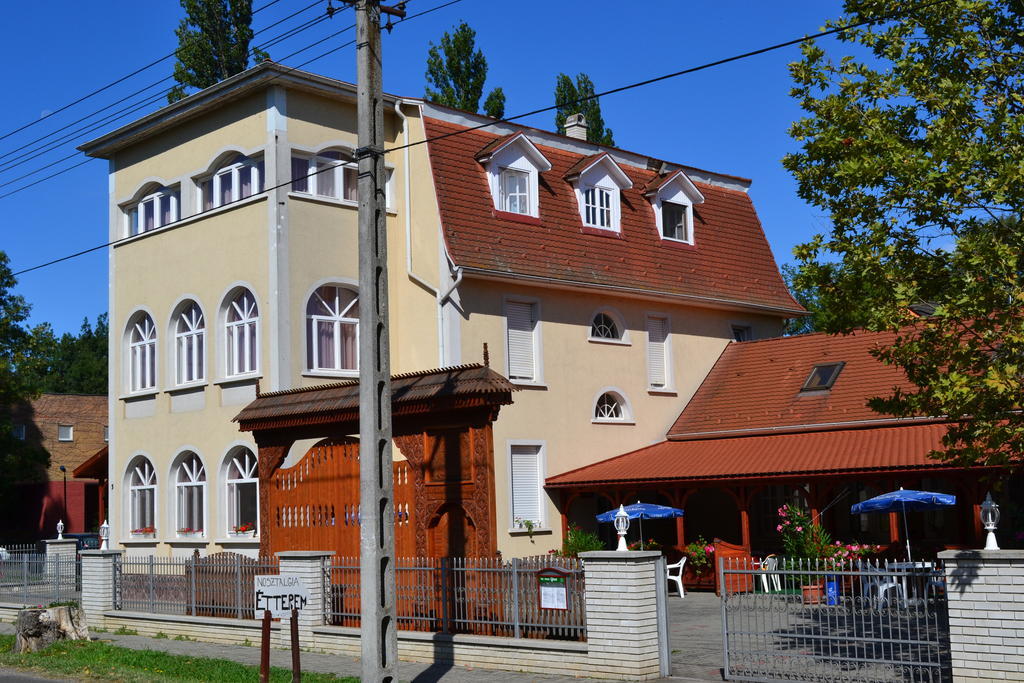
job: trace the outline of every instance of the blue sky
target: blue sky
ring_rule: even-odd
[[[556,74],[587,72],[600,91],[812,33],[841,11],[838,0],[712,1],[626,3],[596,0],[587,3],[515,2],[464,1],[399,26],[385,40],[385,89],[396,94],[422,96],[427,45],[462,19],[470,23],[489,62],[488,88],[504,87],[507,115],[551,105]],[[797,148],[786,132],[801,110],[790,97],[787,64],[799,58],[798,47],[789,48],[609,97],[602,102],[602,115],[622,148],[694,166],[754,179],[751,194],[778,262],[790,262],[792,246],[827,228],[827,218],[797,198],[794,181],[780,164],[783,155]],[[52,4],[12,3],[6,7],[0,50],[5,65],[5,105],[0,110],[0,136],[174,51],[174,30],[183,13],[177,0],[104,0],[97,4],[60,0]],[[29,183],[29,189],[0,199],[3,221],[0,248],[9,254],[14,271],[103,243],[107,233],[107,162],[94,161],[51,179],[41,179],[85,158],[56,161],[75,152],[72,147],[156,109],[152,104],[116,121],[97,123],[100,118],[160,91],[153,89],[55,136],[67,135],[80,126],[98,126],[93,132],[79,132],[49,152],[33,148],[59,143],[52,138],[12,151],[171,74],[170,59],[72,108],[0,141],[0,196]],[[106,311],[107,269],[105,249],[20,276],[18,290],[33,306],[32,323],[50,321],[58,332],[77,330],[82,319]],[[344,12],[269,49],[272,58],[294,67],[352,38],[351,31],[289,59],[283,57],[353,23],[351,13]],[[354,79],[354,47],[347,47],[302,68],[345,80]],[[310,4],[313,0],[280,0],[253,17],[256,32]],[[325,2],[256,36],[259,45],[317,15]],[[553,129],[553,113],[524,120],[529,125]],[[409,0],[410,14],[435,6],[443,0]],[[47,169],[20,181],[15,178],[38,168]],[[826,47],[837,47],[835,39],[824,39]],[[269,0],[254,0],[255,8]]]

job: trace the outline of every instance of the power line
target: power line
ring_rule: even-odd
[[[748,58],[783,48],[842,33],[864,26],[886,22],[950,0],[931,0],[902,12],[895,12],[882,16],[864,19],[848,25],[810,35],[708,62],[698,66],[651,78],[597,93],[591,96],[557,103],[550,106],[503,119],[495,120],[417,141],[386,148],[383,154],[389,154],[432,141],[460,135],[492,126],[555,110],[562,106],[580,103],[608,95],[614,94],[725,65],[730,62]],[[15,276],[75,258],[91,252],[120,244],[134,238],[134,236],[111,241],[85,250],[14,272]],[[424,15],[441,8],[456,4],[463,0],[452,0],[414,15],[407,16],[405,20]],[[258,195],[292,184],[292,180],[263,188]],[[219,207],[228,206],[244,200],[235,200]],[[314,175],[325,172],[326,168],[309,174]]]
[[[130,78],[176,55],[177,49],[170,54],[153,61],[110,83],[97,89],[34,120],[4,134],[0,135],[0,141],[37,124],[82,102],[121,83]],[[281,0],[273,0],[252,11],[253,15],[275,4]]]

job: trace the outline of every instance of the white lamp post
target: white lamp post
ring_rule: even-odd
[[[56,526],[58,534],[57,540],[63,540],[63,531],[65,526],[62,520],[59,520]]]
[[[988,532],[986,539],[985,550],[999,550],[996,538],[995,533],[1000,517],[999,505],[991,499],[991,494],[987,493],[985,501],[981,504],[980,516],[984,529]]]
[[[619,510],[616,514],[614,520],[614,525],[619,537],[618,542],[617,551],[628,551],[625,536],[630,524],[629,517],[621,504]]]
[[[99,529],[99,534],[101,542],[100,550],[108,550],[108,541],[110,533],[109,523],[105,520]]]

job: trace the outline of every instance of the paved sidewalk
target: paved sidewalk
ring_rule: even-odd
[[[679,599],[673,592],[669,596],[670,637],[673,676],[663,681],[721,681],[722,649],[719,600],[714,594],[690,592],[685,599]],[[485,679],[490,683],[526,683],[532,681],[547,683],[569,683],[587,679],[496,671],[457,666],[399,662],[399,680],[414,683],[476,683]],[[96,632],[93,637],[123,647],[140,650],[148,649],[189,656],[230,660],[255,666],[259,666],[259,648],[239,645],[226,645]],[[361,672],[358,658],[308,652],[301,652],[302,670],[358,677]],[[290,669],[290,655],[288,651],[271,649],[271,665]],[[0,623],[0,633],[10,634],[14,632],[13,624]],[[8,671],[0,671],[0,683],[3,677]]]

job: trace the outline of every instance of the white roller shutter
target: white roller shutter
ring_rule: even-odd
[[[512,477],[512,493],[513,525],[517,518],[521,520],[531,520],[537,525],[542,525],[541,492],[540,445],[513,445],[510,450]]]
[[[649,386],[659,388],[666,387],[668,382],[667,369],[667,354],[668,322],[666,318],[656,317],[648,317],[646,322],[648,338],[647,349],[647,369]]]
[[[534,380],[536,373],[535,350],[535,330],[536,326],[535,305],[531,303],[508,301],[506,305],[507,325],[508,333],[507,346],[509,375],[510,379]]]

